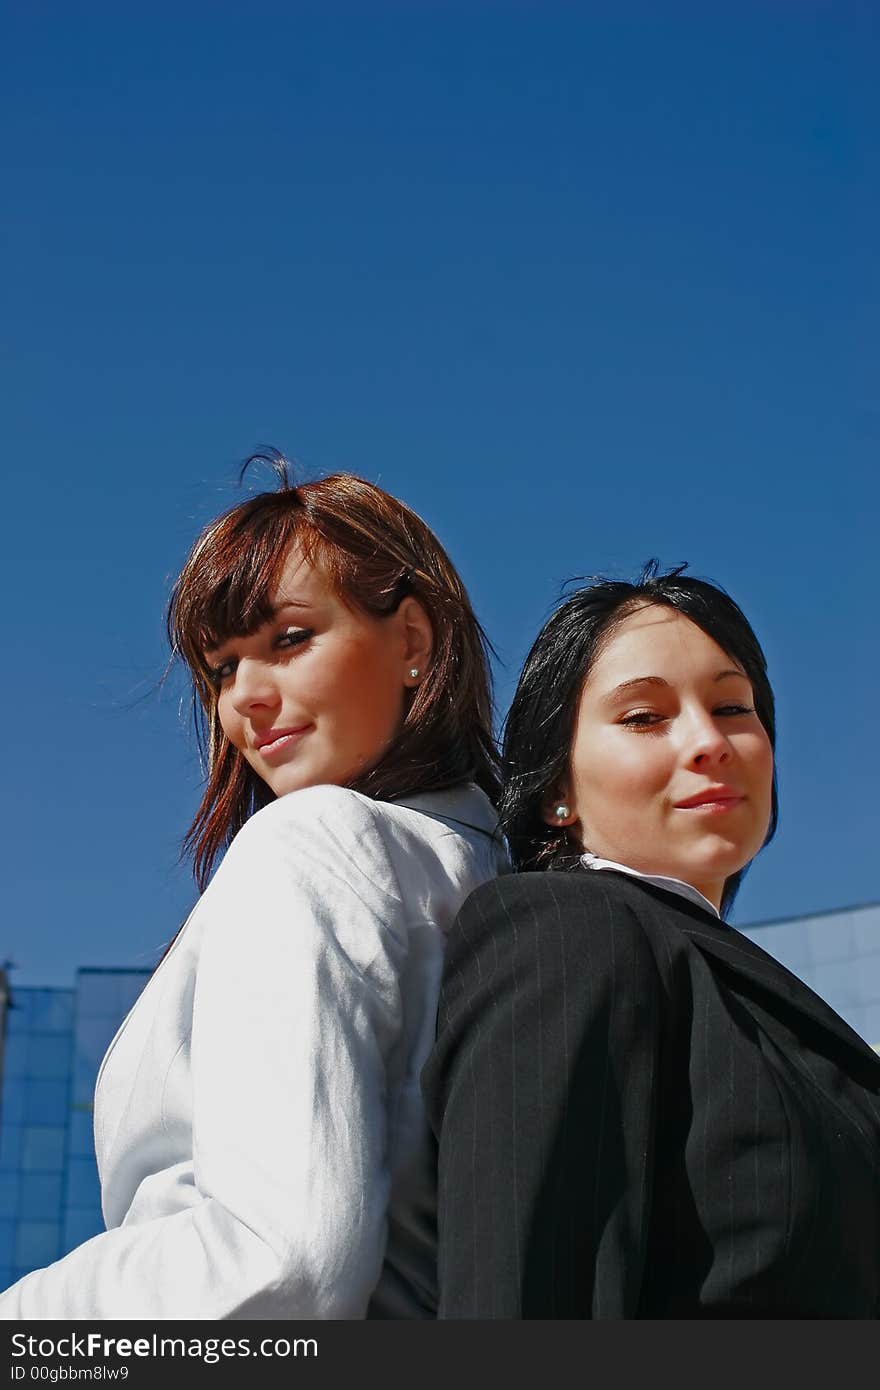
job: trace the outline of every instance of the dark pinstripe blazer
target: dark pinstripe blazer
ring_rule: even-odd
[[[449,939],[435,1048],[423,1072],[424,1091],[439,1146],[440,1317],[448,1318],[874,1318],[880,1315],[880,1058],[821,999],[753,942],[685,899],[619,873],[580,870],[503,876],[480,887],[465,903]]]

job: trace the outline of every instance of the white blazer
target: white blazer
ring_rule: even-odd
[[[107,1231],[0,1294],[2,1319],[336,1319],[434,1317],[436,1306],[434,1159],[418,1078],[433,1039],[445,932],[468,892],[507,867],[490,802],[474,785],[388,804],[330,785],[287,794],[253,816],[233,841],[214,877],[109,1047],[96,1086],[95,1139]]]

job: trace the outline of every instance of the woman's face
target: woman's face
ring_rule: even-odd
[[[765,839],[771,814],[773,755],[767,733],[755,713],[751,684],[736,662],[693,622],[668,606],[646,605],[628,615],[601,651],[583,687],[576,722],[568,782],[561,790],[571,813],[570,822],[586,850],[644,872],[671,876],[690,884],[719,907],[725,880],[755,856]],[[545,810],[549,824],[567,823],[554,819],[549,805]]]
[[[431,625],[419,601],[407,596],[392,615],[379,619],[348,608],[294,544],[273,597],[274,617],[248,637],[233,637],[205,654],[216,684],[218,716],[225,735],[276,796],[316,784],[347,784],[378,761],[403,721],[406,688],[414,688],[423,679],[431,647]]]

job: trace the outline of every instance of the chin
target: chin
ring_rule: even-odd
[[[308,778],[286,779],[273,789],[277,798],[292,794],[300,790],[304,790],[314,786],[322,785],[327,780],[317,777],[313,779]]]
[[[751,861],[743,860],[740,855],[735,858],[705,862],[698,865],[691,865],[674,875],[689,883],[712,901],[715,897],[723,897],[724,886],[731,877],[739,872]]]
[[[301,771],[296,772],[290,771],[289,775],[278,775],[269,786],[277,798],[290,794],[297,791],[321,785],[345,785],[347,779],[334,775],[331,769],[324,770],[318,769],[313,772]]]
[[[320,779],[314,779],[301,775],[292,774],[275,776],[270,780],[263,778],[272,793],[277,798],[290,794],[295,791],[317,784]]]

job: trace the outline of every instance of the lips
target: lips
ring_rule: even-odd
[[[734,787],[724,786],[715,786],[703,790],[674,804],[677,809],[708,809],[720,811],[732,809],[740,804],[744,799],[744,795]]]
[[[253,742],[256,750],[265,756],[286,746],[308,730],[309,725],[282,728],[276,728],[257,735]]]

